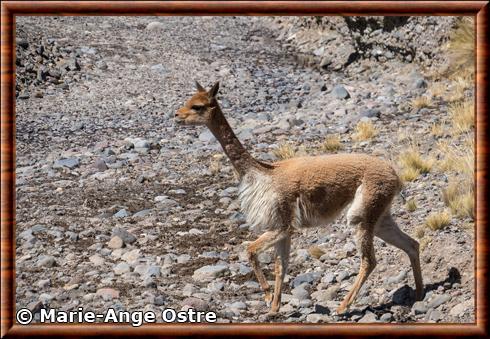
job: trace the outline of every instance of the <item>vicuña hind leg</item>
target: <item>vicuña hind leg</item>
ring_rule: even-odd
[[[375,230],[375,235],[390,244],[404,251],[408,256],[410,260],[416,286],[416,300],[421,300],[423,297],[423,281],[421,271],[419,255],[419,243],[415,240],[399,229],[398,225],[389,212],[382,217]]]
[[[254,272],[261,287],[265,293],[265,299],[266,303],[271,303],[273,295],[270,290],[270,286],[259,264],[258,257],[259,254],[264,251],[271,247],[288,236],[287,232],[280,230],[275,230],[273,231],[268,231],[261,235],[258,239],[251,243],[249,245],[247,249],[249,261]]]
[[[291,240],[291,236],[289,234],[287,237],[281,240],[275,245],[276,249],[275,268],[275,280],[274,295],[273,299],[270,313],[275,313],[279,311],[280,306],[282,290],[284,278],[287,271],[289,260]]]
[[[360,289],[370,274],[375,269],[376,263],[375,254],[373,244],[373,232],[369,226],[364,223],[361,223],[356,235],[357,243],[361,256],[361,260],[359,272],[355,281],[350,291],[337,309],[338,314],[344,313],[350,305],[355,299]]]

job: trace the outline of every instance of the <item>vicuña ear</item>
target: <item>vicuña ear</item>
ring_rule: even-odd
[[[199,92],[203,92],[207,91],[197,82],[199,81],[195,81],[196,87]]]
[[[216,82],[213,86],[209,91],[208,94],[210,98],[214,98],[217,94],[219,89],[219,82]]]

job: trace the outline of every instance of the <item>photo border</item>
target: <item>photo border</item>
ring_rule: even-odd
[[[389,336],[488,336],[488,259],[489,255],[487,213],[485,198],[487,194],[488,176],[487,167],[489,151],[486,136],[488,114],[486,94],[488,90],[488,1],[413,1],[409,2],[393,1],[312,1],[308,2],[294,1],[168,1],[164,2],[148,1],[6,1],[1,4],[1,197],[1,337],[47,336],[51,337],[110,336],[188,336],[192,335],[219,336],[313,336],[341,335],[358,336],[368,335]],[[15,160],[15,17],[27,15],[115,15],[133,16],[150,15],[159,16],[182,15],[202,16],[207,15],[229,16],[234,15],[244,16],[257,15],[265,16],[278,15],[302,16],[309,15],[354,15],[358,16],[385,15],[429,15],[474,16],[476,29],[476,75],[475,79],[476,125],[476,175],[475,264],[476,322],[471,324],[420,324],[368,324],[346,323],[316,324],[281,323],[239,324],[146,324],[138,328],[120,324],[77,324],[69,325],[33,324],[24,326],[14,323],[15,299]]]

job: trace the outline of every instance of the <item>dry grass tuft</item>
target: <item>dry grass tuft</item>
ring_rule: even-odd
[[[406,203],[406,209],[410,212],[412,212],[416,210],[417,209],[417,205],[415,199],[411,198],[413,199],[409,199]]]
[[[463,70],[474,70],[475,50],[475,34],[474,17],[463,17],[459,24],[457,29],[453,33],[450,38],[450,41],[448,47],[448,51],[450,55],[450,62],[452,71],[454,74]]]
[[[474,114],[474,103],[471,99],[466,101],[452,104],[449,107],[449,112],[453,127],[454,134],[458,135],[468,131],[474,128],[475,123]]]
[[[446,92],[447,88],[445,84],[441,82],[435,82],[430,85],[428,91],[432,97],[443,97]]]
[[[451,215],[446,211],[442,211],[444,212],[435,212],[429,215],[426,220],[426,226],[430,229],[436,231],[434,230],[439,230],[450,224],[451,220]]]
[[[320,148],[323,152],[334,152],[338,150],[342,149],[342,144],[341,142],[340,135],[329,135],[331,136],[327,136]]]
[[[412,101],[410,103],[410,107],[413,109],[418,109],[431,106],[432,102],[431,98],[427,96],[422,96],[412,99]]]
[[[416,147],[412,146],[410,149],[400,155],[399,159],[402,166],[406,170],[410,170],[414,172],[411,173],[415,173],[414,171],[417,170],[421,173],[429,173],[431,170],[434,163],[434,159],[428,159],[422,157],[419,151]]]
[[[418,178],[421,173],[418,169],[410,168],[404,168],[399,175],[400,179],[404,182],[409,182],[413,181]]]
[[[279,159],[282,160],[292,158],[296,155],[296,153],[293,147],[290,143],[283,143],[273,150],[273,154]]]
[[[426,237],[422,237],[424,238],[420,239],[419,244],[419,248],[421,252],[425,250],[429,244],[430,243],[430,239]]]
[[[435,137],[441,137],[443,134],[444,136],[445,129],[445,125],[442,123],[434,123],[431,128],[431,134]]]
[[[372,138],[378,134],[378,132],[375,127],[370,120],[369,122],[360,121],[356,126],[355,128],[355,132],[353,136],[353,139],[357,141],[364,141],[368,140]]]
[[[415,234],[414,234],[416,238],[420,239],[424,237],[425,235],[425,229],[422,227],[420,226],[415,229]]]
[[[475,216],[474,203],[474,193],[472,185],[468,186],[462,182],[456,182],[452,181],[442,192],[442,196],[445,203],[450,209],[453,215],[463,218],[471,218],[473,221]]]

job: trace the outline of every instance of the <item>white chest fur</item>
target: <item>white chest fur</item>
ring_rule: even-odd
[[[282,227],[282,221],[279,212],[279,196],[274,187],[272,178],[259,172],[251,171],[244,176],[239,186],[239,196],[242,212],[246,215],[247,221],[255,230],[269,229],[274,229]]]

